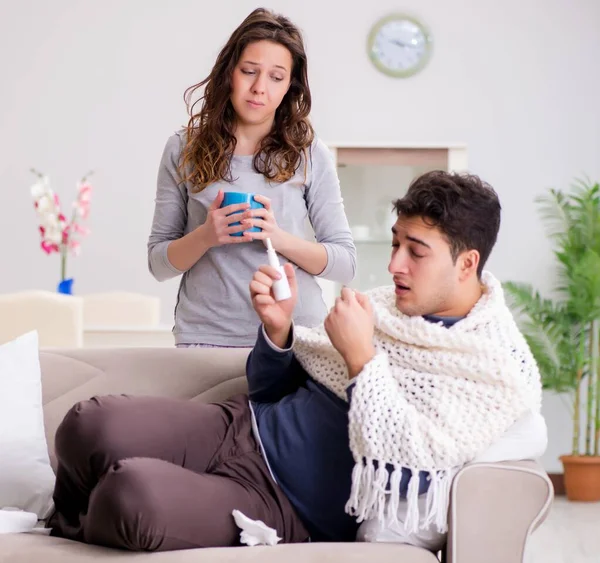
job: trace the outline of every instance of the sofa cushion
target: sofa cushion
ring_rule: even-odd
[[[62,539],[34,534],[16,534],[14,535],[0,535],[0,561],[14,563],[96,563],[101,560],[109,562],[162,563],[197,563],[201,561],[213,563],[279,563],[284,560],[288,563],[319,563],[326,561],[333,563],[363,563],[367,561],[377,561],[377,563],[439,563],[436,557],[429,552],[415,547],[396,544],[384,544],[350,543],[344,544],[324,543],[288,544],[271,547],[264,546],[250,547],[198,549],[150,554],[133,554],[129,552],[98,547]]]
[[[51,464],[56,469],[54,454],[54,433],[67,412],[76,402],[88,399],[95,395],[116,394],[149,395],[202,401],[206,402],[223,400],[234,394],[246,392],[245,364],[249,349],[168,348],[122,348],[113,350],[99,349],[41,351],[40,356],[45,427]]]

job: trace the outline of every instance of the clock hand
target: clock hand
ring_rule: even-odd
[[[391,39],[390,41],[394,44],[401,47],[409,47],[409,44],[407,44],[395,39]]]

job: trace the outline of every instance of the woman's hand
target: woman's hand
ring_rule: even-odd
[[[224,192],[220,189],[217,195],[208,209],[208,215],[204,224],[198,227],[202,232],[205,241],[211,247],[229,244],[247,243],[253,240],[249,235],[251,233],[245,233],[240,236],[232,236],[232,234],[241,232],[249,226],[243,224],[232,226],[232,223],[240,222],[245,211],[249,209],[249,204],[245,203],[237,204],[233,204],[222,208],[220,207],[224,197]]]
[[[281,246],[280,242],[285,233],[278,225],[272,210],[270,198],[260,195],[255,195],[254,199],[258,202],[264,205],[264,208],[246,210],[242,216],[242,219],[244,228],[258,227],[263,230],[260,232],[250,232],[246,234],[254,240],[263,240],[269,237],[276,251]]]

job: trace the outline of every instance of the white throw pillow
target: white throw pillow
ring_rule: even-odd
[[[45,435],[42,402],[41,370],[39,360],[38,335],[36,330],[0,346],[0,509],[11,507],[35,514],[41,519],[47,517],[52,507],[52,495],[55,478],[49,459]]]

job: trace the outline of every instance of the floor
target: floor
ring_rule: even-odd
[[[600,503],[575,503],[567,501],[564,497],[557,497],[551,512],[544,524],[533,534],[525,559],[525,563],[600,563]]]

